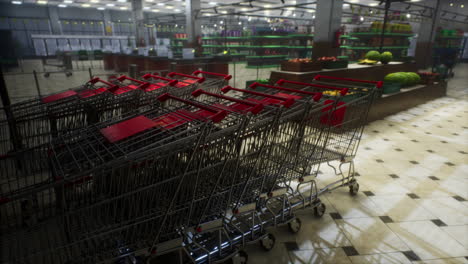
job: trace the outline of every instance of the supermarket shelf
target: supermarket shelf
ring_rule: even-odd
[[[246,68],[251,69],[255,69],[259,68],[257,69],[270,68],[276,68],[280,66],[279,64],[272,64],[270,65],[258,65],[260,66],[247,65]]]
[[[349,34],[352,36],[381,36],[381,32],[354,32]],[[411,37],[415,35],[411,33],[384,33],[384,37]]]
[[[375,49],[379,49],[379,47],[358,47],[344,46],[340,46],[340,48],[343,48],[353,50],[366,50]],[[381,48],[384,49],[407,49],[410,47],[408,46],[385,46]]]
[[[203,37],[202,40],[241,40],[260,39],[264,38],[267,39],[271,39],[286,38],[290,38],[309,37],[314,37],[314,35],[312,34],[290,34],[292,35],[287,35],[283,36],[275,35],[255,36],[250,36],[230,37],[225,37],[221,36],[215,37]]]
[[[264,56],[246,56],[247,59],[264,58],[283,58],[289,56],[287,55],[266,55]]]
[[[279,45],[267,45],[261,46],[241,45],[202,45],[202,47],[209,48],[246,48],[250,49],[257,48],[280,48],[299,49],[309,49],[313,47],[314,46],[299,46]]]
[[[436,39],[461,39],[464,37],[462,36],[437,36]]]

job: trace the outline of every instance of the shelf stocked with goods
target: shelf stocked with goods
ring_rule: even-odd
[[[455,30],[439,29],[436,36],[434,44],[434,48],[451,48],[456,49],[461,48],[463,37],[464,32],[461,30]]]

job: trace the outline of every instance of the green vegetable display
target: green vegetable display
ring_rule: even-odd
[[[407,86],[417,84],[419,83],[421,79],[419,75],[417,73],[411,72],[398,72],[394,73],[391,73],[385,76],[384,81],[384,82],[393,83],[398,83],[402,85],[403,86]]]
[[[381,57],[381,54],[377,51],[376,51],[372,50],[374,51],[369,51],[365,56],[366,59],[372,60],[379,61]]]
[[[380,56],[380,59],[381,63],[386,64],[390,62],[393,58],[393,54],[391,52],[385,51],[387,52],[383,52]]]

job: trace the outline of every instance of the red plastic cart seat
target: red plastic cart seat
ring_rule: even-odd
[[[118,123],[100,130],[101,134],[111,143],[114,143],[124,139],[133,135],[139,133],[156,126],[158,124],[152,120],[144,116],[139,116],[134,118]]]
[[[71,91],[67,91],[60,93],[52,95],[42,98],[42,102],[44,103],[48,103],[56,101],[62,99],[67,98],[72,96],[77,95],[77,92],[70,90]]]

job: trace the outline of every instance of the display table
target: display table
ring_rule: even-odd
[[[173,71],[181,73],[189,74],[200,68],[206,71],[228,74],[228,64],[231,59],[229,56],[217,57],[206,57],[190,59],[169,59],[165,57],[148,56],[144,56],[123,54],[105,53],[103,57],[104,65],[104,69],[108,70],[112,70],[116,72],[127,72],[129,64],[136,64],[139,72],[156,71]]]
[[[284,79],[292,81],[309,82],[318,74],[347,78],[353,78],[378,81],[384,79],[385,75],[395,72],[416,72],[417,70],[416,64],[412,63],[392,62],[386,65],[379,64],[375,65],[348,64],[348,68],[336,69],[324,69],[320,71],[302,72],[279,71],[277,70],[271,72],[270,81],[274,83],[280,79]]]
[[[388,116],[408,109],[427,102],[441,97],[446,96],[447,86],[447,82],[441,82],[430,85],[419,85],[408,88],[402,88],[401,91],[393,94],[385,94],[375,100],[370,110],[368,118],[368,122],[370,122],[384,118]]]

